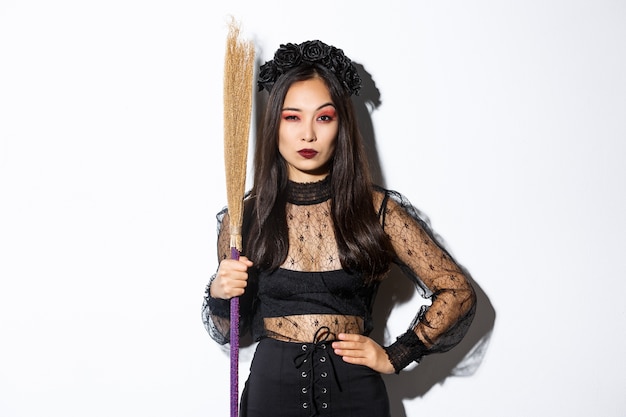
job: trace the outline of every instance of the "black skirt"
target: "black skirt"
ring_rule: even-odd
[[[385,385],[379,373],[365,366],[348,364],[335,354],[329,342],[311,343],[304,344],[279,341],[266,337],[259,342],[251,365],[250,373],[242,394],[240,409],[240,417],[301,417],[324,416],[347,417],[390,417],[389,403]]]

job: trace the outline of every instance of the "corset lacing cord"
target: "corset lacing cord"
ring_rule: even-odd
[[[312,347],[310,350],[307,345],[303,345],[303,352],[297,355],[294,359],[294,365],[299,369],[303,366],[308,363],[309,386],[308,388],[311,406],[311,411],[310,415],[314,416],[318,414],[317,405],[315,399],[315,377],[314,372],[315,358],[315,354],[325,350],[331,334],[330,328],[326,326],[321,326],[316,332],[313,339]],[[340,392],[342,389],[337,376],[332,355],[327,355],[327,356],[331,366],[334,379]]]

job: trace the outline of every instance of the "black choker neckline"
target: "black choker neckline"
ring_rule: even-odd
[[[330,175],[321,180],[316,182],[302,183],[295,182],[290,180],[287,187],[287,201],[292,204],[299,205],[308,205],[317,204],[328,200],[331,196],[330,187]]]

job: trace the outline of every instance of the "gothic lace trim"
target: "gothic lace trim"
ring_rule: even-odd
[[[331,196],[330,183],[330,176],[328,176],[321,181],[306,183],[300,183],[289,181],[287,188],[287,201],[292,204],[297,205],[314,205],[328,200]]]

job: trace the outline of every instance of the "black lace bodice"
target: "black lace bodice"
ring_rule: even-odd
[[[287,341],[311,342],[314,334],[322,326],[327,326],[334,334],[341,332],[368,334],[372,329],[371,309],[378,285],[374,282],[367,284],[365,278],[358,273],[349,273],[342,269],[330,214],[330,182],[326,179],[320,182],[307,184],[289,183],[286,213],[289,235],[289,250],[283,265],[273,273],[250,270],[249,286],[240,301],[242,325],[250,327],[254,338],[271,337]],[[421,295],[432,300],[431,306],[419,308],[407,332],[386,349],[397,371],[426,354],[447,350],[458,343],[465,334],[473,316],[475,299],[473,289],[456,263],[437,243],[426,224],[419,218],[417,210],[399,193],[377,188],[372,197],[372,202],[396,253],[395,261],[413,282]],[[210,298],[207,286],[202,312],[205,325],[211,336],[219,343],[226,344],[229,340],[229,301]],[[226,259],[230,253],[227,211],[218,213],[218,247],[219,259]]]

